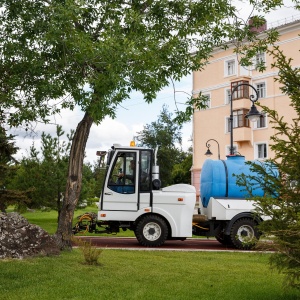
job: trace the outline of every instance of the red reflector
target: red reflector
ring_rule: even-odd
[[[178,198],[178,201],[183,201],[185,199],[181,198]]]
[[[106,217],[106,214],[100,214],[100,217]]]

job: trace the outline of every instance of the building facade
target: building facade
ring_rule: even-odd
[[[201,169],[206,158],[207,144],[210,144],[211,159],[218,159],[218,153],[222,160],[230,153],[230,133],[231,91],[237,84],[244,83],[232,97],[233,129],[233,140],[234,152],[244,156],[246,160],[273,158],[273,154],[270,148],[270,138],[275,132],[265,113],[257,121],[251,122],[245,118],[252,104],[248,95],[255,95],[255,91],[245,84],[251,84],[258,92],[259,100],[261,104],[277,111],[287,122],[291,122],[292,118],[296,116],[295,111],[291,108],[288,96],[284,95],[280,89],[280,84],[274,80],[278,73],[278,69],[272,68],[273,58],[264,53],[258,53],[254,59],[252,67],[242,67],[239,63],[239,57],[233,52],[234,48],[233,43],[226,50],[216,49],[205,70],[193,72],[193,95],[197,96],[200,92],[207,97],[207,108],[195,111],[193,117],[193,150],[192,183],[195,187],[199,196]],[[300,20],[276,27],[280,35],[277,44],[287,57],[293,58],[292,65],[300,68],[300,57],[299,53],[300,47]],[[258,71],[257,67],[258,63],[265,63],[266,69],[263,73]],[[260,35],[266,34],[262,31]]]

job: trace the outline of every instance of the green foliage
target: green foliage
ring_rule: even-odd
[[[181,178],[187,183],[186,166],[180,164],[186,164],[187,154],[180,149],[181,145],[181,131],[182,125],[175,123],[172,119],[172,114],[168,112],[167,107],[164,106],[159,116],[157,121],[145,125],[143,130],[139,132],[137,138],[141,146],[145,146],[154,149],[158,146],[157,163],[160,168],[160,177],[163,187],[174,183],[178,183]],[[175,166],[176,170],[172,170]],[[188,181],[190,183],[190,177]]]
[[[42,206],[50,207],[59,211],[60,207],[60,202],[65,189],[68,162],[68,158],[70,146],[70,142],[73,134],[67,135],[69,142],[61,141],[61,138],[64,134],[62,127],[58,125],[56,129],[56,135],[54,138],[49,134],[42,133],[40,153],[33,144],[30,149],[29,157],[23,157],[15,178],[11,181],[10,186],[23,190],[30,188],[32,188],[30,208],[38,208]]]
[[[178,79],[192,70],[201,68],[207,59],[213,47],[230,34],[231,26],[225,20],[235,12],[229,1],[219,0],[210,2],[177,0],[173,1],[150,1],[141,3],[137,1],[106,1],[94,0],[76,1],[70,0],[62,1],[35,1],[25,0],[19,3],[12,0],[1,0],[0,27],[2,34],[0,38],[1,76],[1,96],[5,109],[13,107],[17,110],[7,118],[8,123],[14,126],[23,121],[32,121],[40,118],[45,122],[50,114],[58,113],[62,107],[72,109],[77,105],[90,114],[95,122],[99,122],[107,115],[114,116],[116,106],[130,95],[133,90],[141,91],[144,95],[145,101],[150,102],[155,98],[155,94],[168,84],[168,78]],[[191,55],[191,49],[200,49],[195,51]],[[50,104],[49,99],[54,100]],[[24,93],[20,94],[21,89]]]
[[[174,184],[180,183],[184,183],[191,184],[191,167],[193,163],[192,158],[192,149],[189,149],[189,152],[185,153],[184,151],[182,154],[182,158],[181,162],[174,165],[172,171],[172,180]]]
[[[15,142],[13,140],[14,137],[11,135],[7,136],[6,131],[1,125],[0,127],[0,211],[5,211],[6,207],[12,204],[16,204],[20,207],[26,205],[29,201],[28,197],[27,197],[30,192],[28,189],[23,191],[9,187],[9,183],[14,177],[17,170],[16,161],[13,156],[17,152],[18,148],[15,146]]]
[[[272,143],[271,147],[275,155],[274,159],[270,159],[265,165],[251,163],[252,169],[256,171],[259,176],[253,176],[249,178],[241,177],[239,183],[245,186],[251,196],[255,185],[262,186],[266,194],[262,197],[255,197],[257,204],[257,210],[259,214],[269,217],[270,219],[261,223],[260,228],[267,236],[271,236],[274,242],[274,246],[277,251],[271,258],[271,264],[286,275],[286,285],[300,289],[300,201],[299,197],[300,191],[300,97],[300,69],[291,66],[291,59],[288,59],[278,47],[275,47],[267,52],[274,57],[274,62],[273,66],[279,70],[277,81],[281,84],[281,90],[288,95],[291,101],[291,105],[297,113],[297,117],[290,124],[285,121],[283,116],[279,116],[277,112],[264,106],[260,106],[267,114],[275,130],[275,134],[271,137]],[[277,169],[280,176],[274,177],[270,171],[270,167]]]
[[[235,8],[230,1],[223,0],[209,1],[188,1],[184,0],[168,1],[155,0],[143,2],[137,1],[106,1],[94,0],[76,1],[72,0],[60,1],[25,0],[18,2],[11,0],[1,0],[0,23],[0,55],[1,59],[0,74],[0,95],[3,110],[15,109],[14,114],[7,114],[7,122],[12,126],[40,119],[47,123],[49,115],[59,113],[61,108],[73,109],[77,105],[90,114],[95,122],[100,122],[107,115],[114,116],[116,106],[130,96],[131,91],[137,90],[144,94],[145,101],[150,102],[154,99],[157,92],[167,85],[170,77],[177,80],[194,70],[203,68],[214,47],[222,45],[224,41],[231,40],[239,35],[241,40],[251,35],[246,25],[229,22],[235,18]],[[257,11],[264,12],[280,5],[282,1],[272,0],[268,1],[249,1],[250,5],[254,5]],[[190,110],[195,103],[188,101]]]

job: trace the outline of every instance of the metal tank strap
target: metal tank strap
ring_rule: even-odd
[[[228,197],[228,169],[225,161],[223,160],[221,160],[224,165],[225,172],[226,178],[226,190],[225,197]]]

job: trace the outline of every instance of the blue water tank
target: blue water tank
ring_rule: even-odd
[[[247,192],[243,187],[237,186],[236,182],[237,178],[232,174],[239,175],[243,174],[248,175],[256,175],[250,171],[250,166],[246,164],[245,157],[243,156],[227,156],[227,160],[214,160],[208,159],[204,162],[201,173],[200,184],[200,195],[203,206],[207,207],[210,197],[245,198],[249,196]],[[260,187],[256,187],[253,192],[254,196],[263,196],[263,191]]]

